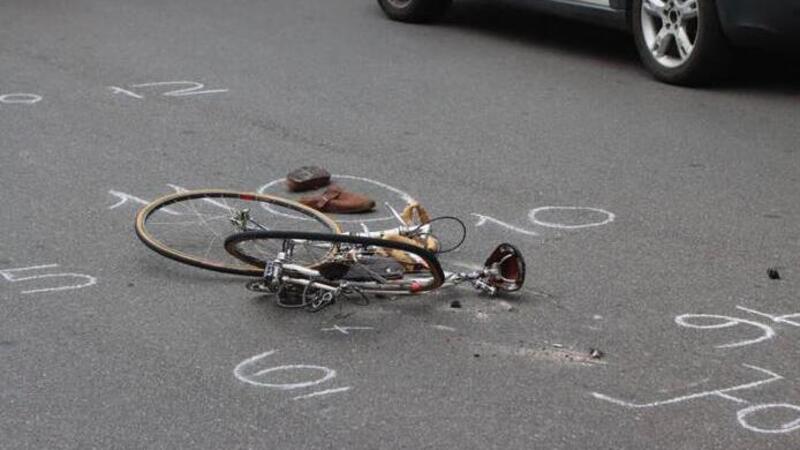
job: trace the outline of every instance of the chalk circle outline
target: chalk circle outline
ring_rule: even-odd
[[[567,229],[580,229],[605,225],[614,221],[616,216],[611,212],[600,208],[576,206],[543,206],[532,209],[528,214],[529,220],[534,224],[545,227]],[[595,222],[583,224],[567,224],[542,221],[536,218],[538,213],[550,210],[588,211],[590,211],[604,214],[608,217],[600,222]]]
[[[731,327],[742,324],[755,325],[753,324],[762,325],[755,322],[729,316],[710,314],[683,314],[675,317],[676,324],[684,327],[698,329],[718,329]],[[691,318],[710,319],[718,319],[722,322],[714,324],[695,324],[686,320]]]
[[[748,423],[746,419],[751,414],[765,410],[775,408],[784,408],[800,412],[800,406],[783,403],[773,403],[769,404],[759,404],[750,406],[746,408],[742,409],[737,412],[737,419],[741,426],[749,430],[756,432],[763,433],[778,434],[791,432],[800,429],[800,416],[795,420],[782,424],[780,428],[776,429],[767,429],[754,426]]]
[[[243,361],[236,366],[233,371],[236,378],[243,382],[256,386],[272,388],[282,390],[290,390],[302,388],[322,383],[336,376],[336,371],[323,366],[302,364],[298,365],[283,365],[269,368],[247,375],[242,373],[245,368],[254,364],[277,352],[277,350],[271,350],[249,358]],[[251,377],[257,377],[269,373],[284,370],[295,370],[297,369],[309,369],[321,371],[325,373],[321,378],[311,381],[296,383],[265,383],[252,380]]]
[[[37,103],[42,100],[42,97],[36,94],[26,93],[10,93],[8,94],[0,95],[0,103],[9,104],[27,104],[31,105]],[[28,97],[27,99],[15,98],[16,97]]]
[[[406,192],[387,184],[374,180],[368,178],[350,175],[332,174],[331,178],[338,178],[354,180],[366,182],[385,189],[401,197],[407,204],[416,200]],[[362,219],[337,219],[336,221],[342,223],[362,223],[382,221],[396,219],[391,215],[381,217]],[[298,220],[312,220],[310,218],[274,210],[267,204],[262,203],[261,206],[272,214]],[[266,190],[280,183],[285,182],[286,178],[278,178],[263,185],[256,191],[260,194],[267,194]]]
[[[249,375],[243,375],[237,372],[237,377],[243,381],[257,386],[277,389],[282,390],[291,390],[298,389],[320,384],[336,376],[336,371],[327,367],[314,365],[299,364],[297,365],[285,365],[268,368]],[[305,370],[303,369],[318,370],[325,373],[323,376],[315,380],[297,383],[266,383],[253,380],[249,378],[265,375],[269,373],[288,370]]]

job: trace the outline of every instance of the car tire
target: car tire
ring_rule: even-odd
[[[667,83],[686,86],[706,85],[723,75],[731,62],[731,50],[723,34],[717,11],[716,0],[633,0],[632,28],[637,49],[644,66],[658,79]]]
[[[435,21],[441,17],[446,11],[452,2],[452,0],[378,0],[378,3],[389,18],[403,22],[422,23]]]

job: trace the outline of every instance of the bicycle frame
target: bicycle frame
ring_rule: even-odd
[[[485,268],[470,272],[455,272],[443,271],[443,281],[437,286],[433,287],[436,281],[434,277],[411,277],[400,280],[386,280],[375,274],[376,280],[368,282],[341,280],[326,280],[322,274],[317,270],[288,262],[287,251],[279,253],[278,257],[273,261],[266,264],[262,280],[268,285],[270,291],[276,292],[287,284],[314,288],[334,293],[352,291],[367,294],[402,295],[416,295],[434,289],[440,289],[454,287],[468,281],[476,288],[492,295],[497,294],[497,288],[484,281],[492,276],[500,276],[496,268]]]
[[[247,226],[248,220],[246,213],[237,217],[236,224],[247,230],[230,236],[225,240],[226,251],[238,259],[263,268],[262,279],[247,284],[249,289],[261,292],[300,296],[300,306],[310,306],[312,310],[317,310],[335,301],[339,296],[376,294],[392,296],[415,295],[442,288],[449,288],[467,282],[480,291],[493,295],[500,291],[518,290],[522,282],[503,277],[503,264],[513,256],[521,262],[521,275],[524,280],[524,262],[516,249],[510,254],[503,255],[504,247],[514,248],[508,244],[501,244],[492,254],[482,269],[471,272],[445,272],[434,254],[426,248],[432,237],[434,249],[440,245],[431,231],[431,223],[416,225],[405,224],[388,230],[372,231],[365,228],[363,232],[333,234],[266,230],[258,225],[261,232]],[[370,268],[365,260],[372,256],[390,256],[404,265],[399,279],[388,279]],[[328,249],[333,257],[326,262],[315,265],[303,265],[292,262],[296,246],[311,249]],[[270,260],[256,252],[251,252],[248,248],[258,249],[257,241],[279,241],[281,250]],[[355,267],[367,275],[353,275],[351,279],[347,279],[348,267]],[[418,269],[430,272],[425,276],[414,276]],[[393,236],[405,237],[397,241]],[[418,240],[422,235],[424,244]]]

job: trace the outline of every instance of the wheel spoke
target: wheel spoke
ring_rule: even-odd
[[[642,5],[644,10],[650,15],[655,17],[662,18],[665,7],[665,3],[661,0],[644,0]]]
[[[143,215],[137,216],[137,229],[140,239],[163,255],[175,260],[211,270],[251,275],[259,273],[258,263],[275,259],[281,248],[272,241],[265,241],[267,245],[261,245],[261,241],[252,241],[247,250],[253,261],[240,261],[226,251],[222,243],[233,231],[242,231],[230,223],[231,216],[238,212],[249,211],[244,217],[250,219],[247,229],[257,229],[252,223],[264,224],[279,229],[294,229],[301,231],[334,233],[338,231],[335,225],[323,216],[301,211],[311,221],[299,221],[287,218],[287,212],[297,213],[298,209],[293,203],[259,197],[253,194],[230,191],[209,191],[176,194],[162,198],[157,204],[148,206]],[[320,249],[315,252],[301,252],[302,265],[312,264],[325,249]],[[272,209],[261,208],[268,204]]]
[[[676,44],[682,60],[684,60],[690,56],[693,49],[693,45],[684,27],[679,27],[675,36]]]
[[[698,7],[697,0],[686,0],[677,4],[677,8],[680,12],[683,20],[693,19],[697,17],[698,11]]]
[[[652,50],[655,53],[656,57],[663,57],[666,53],[668,49],[673,36],[666,28],[662,28],[658,33],[654,42]]]

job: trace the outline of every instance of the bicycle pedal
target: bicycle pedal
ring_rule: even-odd
[[[309,303],[307,308],[309,312],[317,312],[335,303],[337,298],[331,292],[327,292],[318,298],[314,300]]]
[[[252,292],[263,293],[269,293],[274,292],[267,283],[260,279],[258,280],[251,281],[245,284],[246,289]]]
[[[335,300],[331,300],[329,301],[325,301],[317,303],[318,302],[312,302],[309,304],[307,308],[308,312],[312,312],[313,313],[318,312],[335,303]]]

